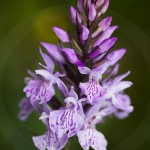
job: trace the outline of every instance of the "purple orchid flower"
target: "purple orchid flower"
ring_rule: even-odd
[[[66,104],[66,107],[62,107],[61,109],[57,110],[54,111],[50,113],[50,120],[53,120],[53,122],[50,122],[50,126],[51,130],[55,133],[57,132],[59,138],[61,138],[68,130],[68,137],[72,137],[74,135],[81,129],[84,122],[84,115],[82,106],[81,102],[86,100],[86,98],[83,98],[78,100],[78,97],[76,93],[75,92],[73,87],[71,87],[70,91],[68,93],[68,97],[64,100]]]
[[[101,111],[102,112],[96,112],[98,111],[93,112],[93,107],[91,112],[91,110],[88,110],[90,111],[86,114],[86,118],[85,120],[83,129],[81,130],[77,133],[78,139],[80,144],[84,150],[89,150],[90,145],[93,149],[98,150],[106,150],[107,142],[103,134],[102,133],[97,131],[95,127],[96,124],[100,122],[103,117],[106,116],[106,113],[105,113]]]
[[[128,72],[115,78],[113,81],[104,83],[103,85],[107,90],[107,92],[104,97],[106,100],[110,100],[111,98],[111,101],[112,105],[116,107],[117,109],[123,111],[121,112],[123,113],[117,112],[115,113],[119,118],[124,118],[129,113],[133,111],[133,106],[130,106],[130,99],[127,95],[123,94],[122,93],[124,89],[129,88],[132,84],[132,82],[126,81],[120,81],[124,78],[128,75],[129,75],[130,71],[128,71]],[[121,116],[122,113],[122,117]],[[119,116],[120,114],[120,117]]]
[[[102,78],[102,75],[107,69],[108,68],[113,56],[110,58],[111,59],[102,65],[104,66],[98,69],[94,69],[90,70],[89,68],[85,67],[78,67],[80,73],[83,74],[89,74],[89,81],[86,83],[80,83],[80,85],[79,86],[83,93],[84,94],[86,95],[90,104],[98,103],[97,102],[97,98],[98,99],[102,98],[105,93],[106,93],[106,89],[99,84],[99,80],[103,79]]]
[[[29,81],[27,85],[24,89],[23,91],[26,92],[26,96],[29,97],[31,97],[31,103],[33,104],[36,100],[40,100],[40,104],[44,103],[48,101],[55,95],[55,91],[53,85],[54,83],[61,84],[63,82],[57,77],[60,77],[65,76],[57,71],[54,75],[53,72],[54,68],[54,64],[53,62],[48,55],[44,54],[40,48],[40,52],[47,66],[43,66],[42,64],[39,64],[45,68],[46,69],[35,70],[36,74],[38,74],[42,76],[43,77],[42,79],[38,78]]]
[[[48,110],[48,107],[50,107],[45,105],[47,104],[44,104],[46,108],[47,113],[45,112],[43,112],[40,118],[41,121],[42,119],[42,122],[46,125],[47,131],[46,130],[45,134],[38,136],[36,136],[32,137],[34,143],[37,148],[41,150],[46,150],[44,149],[53,150],[59,150],[63,148],[67,142],[68,140],[67,134],[65,134],[60,138],[59,139],[57,134],[52,132],[52,131],[49,127],[49,122],[52,122],[49,119],[49,114],[51,113],[51,109]]]

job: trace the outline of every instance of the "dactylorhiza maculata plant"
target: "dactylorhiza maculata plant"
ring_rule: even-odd
[[[59,39],[59,44],[57,45],[41,42],[41,45],[46,49],[47,54],[44,53],[40,47],[40,53],[45,63],[44,65],[39,63],[42,69],[35,70],[35,73],[29,70],[28,72],[31,77],[25,78],[26,85],[23,90],[26,94],[26,97],[21,100],[19,105],[20,109],[18,116],[21,121],[25,121],[33,110],[41,114],[40,119],[46,127],[45,133],[42,135],[32,137],[34,145],[41,150],[59,150],[65,147],[66,144],[70,138],[77,136],[79,143],[84,150],[89,150],[90,145],[94,150],[106,150],[107,145],[107,141],[102,133],[96,129],[96,125],[101,123],[104,121],[104,117],[111,115],[115,115],[118,119],[125,119],[133,110],[133,106],[131,106],[130,99],[128,95],[123,92],[133,84],[129,81],[122,81],[125,77],[129,75],[130,71],[116,77],[119,67],[118,61],[122,58],[126,51],[124,48],[112,51],[111,50],[117,40],[117,37],[111,37],[112,34],[119,26],[110,26],[112,19],[111,15],[103,19],[103,15],[109,7],[109,0],[77,0],[77,8],[70,6],[70,14],[71,20],[75,27],[76,37],[71,36],[70,32],[54,26],[53,29]],[[56,97],[55,93],[56,87],[61,93],[61,101]],[[56,65],[57,70],[58,71],[53,72]],[[67,47],[62,43],[66,43]]]

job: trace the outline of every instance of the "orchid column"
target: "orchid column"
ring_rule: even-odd
[[[111,36],[118,26],[110,26],[112,19],[111,15],[103,19],[103,15],[109,7],[109,0],[77,0],[77,8],[70,6],[70,14],[71,20],[75,27],[76,36],[72,36],[69,31],[67,32],[60,28],[55,26],[52,28],[59,39],[59,43],[58,45],[42,42],[40,43],[46,50],[47,54],[44,53],[40,47],[40,53],[46,65],[39,63],[41,69],[37,69],[35,72],[27,71],[32,76],[25,78],[26,87],[22,90],[26,93],[26,97],[22,99],[19,105],[20,111],[18,116],[21,121],[25,121],[33,110],[37,111],[41,115],[40,120],[42,121],[46,128],[45,134],[32,137],[35,146],[41,150],[59,150],[64,148],[69,139],[77,136],[79,143],[84,150],[89,150],[90,146],[96,150],[106,150],[107,145],[107,141],[102,133],[96,129],[96,125],[101,123],[104,117],[111,115],[113,115],[120,119],[126,118],[133,110],[133,106],[131,106],[130,97],[126,94],[124,94],[124,90],[132,85],[132,82],[128,81],[122,81],[125,77],[129,75],[131,71],[128,71],[122,75],[116,76],[118,72],[119,66],[118,61],[122,58],[126,51],[124,48],[112,51],[111,50],[118,38]],[[60,100],[56,98],[54,84],[56,84],[58,89],[62,94]],[[54,72],[55,66],[57,66],[58,70]],[[63,46],[65,42],[68,46],[67,47]]]

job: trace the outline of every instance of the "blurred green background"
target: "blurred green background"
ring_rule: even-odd
[[[30,130],[39,134],[44,134],[45,128],[39,119],[39,115],[33,112],[26,122],[20,122],[17,117],[19,100],[26,95],[21,91],[25,85],[23,81],[24,77],[27,76],[27,69],[35,70],[39,61],[41,60],[38,49],[40,40],[51,43],[58,43],[57,38],[51,28],[54,25],[66,29],[70,28],[73,31],[73,26],[69,18],[69,5],[75,5],[75,0],[25,0],[27,1],[19,0],[8,0],[0,2],[0,101],[0,150],[36,150],[32,142],[31,135],[18,128],[21,127]],[[119,37],[115,47],[117,48],[127,47],[127,53],[120,62],[120,74],[125,72],[131,69],[131,74],[125,79],[131,81],[134,83],[132,87],[126,91],[130,96],[135,110],[126,120],[118,120],[115,118],[108,118],[105,123],[98,126],[98,128],[105,136],[108,141],[108,150],[150,150],[150,106],[149,104],[150,94],[149,88],[150,82],[150,17],[149,0],[111,0],[110,7],[105,16],[112,15],[113,19],[112,25],[119,25],[119,29],[113,35]],[[75,138],[68,149],[73,150],[81,149],[76,138]]]

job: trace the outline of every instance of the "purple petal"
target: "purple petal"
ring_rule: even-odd
[[[53,72],[54,68],[54,63],[51,58],[47,55],[43,53],[41,48],[39,48],[40,52],[41,55],[46,65],[46,69],[47,67],[49,71],[52,72]]]
[[[98,72],[102,75],[107,69],[109,66],[111,62],[114,58],[114,53],[112,53],[112,54],[108,61],[107,61],[101,65],[94,69],[93,70],[93,71],[97,71]]]
[[[82,41],[83,39],[83,41],[87,40],[89,33],[89,32],[88,28],[84,25],[82,25],[82,32],[80,37]]]
[[[123,112],[117,111],[113,114],[119,119],[124,119],[128,117],[129,115],[129,113],[128,112],[124,112],[123,110]]]
[[[54,110],[50,113],[49,126],[50,128],[54,133],[57,132],[58,126],[60,123],[61,122],[57,119],[64,113],[65,110],[63,109],[59,109],[61,110]]]
[[[80,83],[79,88],[80,86],[80,88],[84,95],[85,94],[86,95],[89,102],[89,103],[93,105],[94,103],[95,105],[95,101],[94,100],[102,97],[106,92],[106,90],[102,87],[100,86],[98,81],[96,82],[95,80],[94,82],[90,81],[91,82],[84,83]]]
[[[41,70],[35,70],[36,74],[40,74],[42,76],[46,79],[50,81],[51,79],[53,82],[54,78],[54,75],[49,72],[50,71],[43,69],[39,69]]]
[[[123,79],[130,74],[130,71],[126,72],[126,73],[116,77],[113,82],[113,84],[117,84],[118,83]]]
[[[94,20],[96,16],[96,11],[94,3],[93,5],[92,3],[89,10],[89,14],[88,17],[90,21],[94,21]]]
[[[48,86],[44,85],[46,86],[43,85],[40,90],[40,100],[41,100],[40,104],[42,104],[50,100],[51,100],[51,98],[55,95],[55,91],[53,86],[51,85],[46,85]],[[32,98],[32,97],[31,96],[31,98]]]
[[[85,67],[80,67],[79,65],[78,69],[81,74],[90,74],[91,72],[91,70],[89,68]]]
[[[72,85],[68,94],[68,96],[73,97],[77,100],[78,100],[78,96],[74,90],[74,87]]]
[[[58,138],[57,134],[52,132],[51,130],[48,130],[45,134],[40,136],[36,136],[32,137],[33,141],[35,145],[38,149],[43,150],[48,149],[59,150],[63,148],[67,142],[68,141],[67,134],[65,134],[62,138]]]
[[[84,10],[83,0],[78,0],[77,3],[77,7],[80,12],[83,12]]]
[[[26,98],[21,99],[20,103],[19,101],[19,106],[20,110],[18,114],[18,118],[22,121],[25,121],[32,112],[33,111],[33,107],[30,102],[30,99],[25,97]]]
[[[97,0],[96,4],[99,8],[104,2],[104,0]]]
[[[33,137],[32,138],[33,141],[35,146],[39,149],[41,150],[45,150],[47,147],[47,142],[45,137],[46,137],[45,133],[44,135]]]
[[[57,132],[58,130],[58,137],[61,138],[69,129],[68,136],[69,137],[70,137],[76,134],[81,128],[84,122],[83,118],[79,115],[75,109],[66,109],[62,110],[57,110],[50,113],[50,120],[53,120],[53,123],[50,122],[50,128],[51,128],[53,132]]]
[[[108,116],[115,112],[116,112],[117,109],[113,106],[109,106],[111,107],[107,107],[101,110],[101,112],[105,113],[105,116]]]
[[[107,10],[109,6],[110,0],[106,0],[104,6],[98,14],[98,17],[105,13]]]
[[[130,99],[128,95],[122,94],[115,94],[117,95],[113,96],[112,100],[112,104],[119,109],[124,110],[128,109],[128,108],[130,105]]]
[[[73,125],[71,126],[70,127],[69,134],[68,132],[68,137],[72,137],[74,135],[82,128],[84,121],[85,120],[81,117],[82,115],[78,113],[75,113],[73,117]],[[70,118],[70,122],[71,120],[72,118]]]
[[[103,41],[109,38],[110,38],[110,37],[114,31],[115,30],[119,27],[117,26],[111,26],[113,27],[109,27],[106,31],[103,32],[96,42],[95,42],[93,47],[99,46]]]
[[[89,150],[90,145],[93,149],[98,150],[106,150],[107,142],[103,134],[97,131],[95,130],[97,129],[84,129],[86,130],[82,130],[77,133],[77,134],[79,141],[80,144],[84,150]]]
[[[115,53],[114,58],[110,65],[114,65],[116,63],[122,58],[126,51],[126,49],[118,49],[120,50],[116,50],[112,52]],[[105,59],[109,59],[111,54],[113,53],[111,53],[105,57],[107,58]]]
[[[94,130],[92,139],[91,140],[91,147],[96,150],[101,150],[102,149],[106,150],[107,142],[104,136],[101,132],[99,132],[96,130]]]
[[[92,38],[96,37],[97,35],[103,31],[104,31],[110,26],[112,19],[112,17],[110,16],[104,19],[100,22],[99,21],[98,28],[92,35]]]
[[[78,66],[84,66],[84,65],[78,58],[76,54],[73,49],[67,48],[63,48],[62,50],[65,54],[68,60],[72,63]]]
[[[112,17],[111,16],[107,16],[109,17],[103,19],[102,21],[98,23],[98,27],[102,29],[102,31],[105,31],[110,25],[112,21]]]
[[[118,73],[119,65],[120,64],[116,64],[113,70],[108,77],[104,80],[103,80],[102,84],[103,82],[103,84],[107,82],[111,79],[111,77],[117,74]]]
[[[56,82],[59,89],[64,95],[66,98],[68,95],[68,90],[66,86],[61,79],[57,78],[56,77]]]
[[[70,8],[70,14],[71,20],[73,24],[76,24],[76,17],[78,20],[80,24],[82,21],[82,19],[80,15],[77,11],[72,5]]]
[[[120,82],[115,86],[113,90],[116,92],[114,93],[117,93],[123,91],[125,89],[130,87],[133,83],[128,81],[122,81]]]
[[[25,88],[22,90],[26,93],[26,97],[29,97],[36,93],[36,91],[38,88],[42,83],[42,81],[38,80],[33,80],[29,81],[29,82]]]
[[[33,103],[37,100],[41,100],[40,104],[46,102],[50,100],[55,93],[54,89],[51,83],[49,82],[51,81],[41,81],[31,80],[28,84],[23,90],[25,93],[26,91],[26,96],[29,97],[31,97],[30,102],[31,100],[31,104],[35,104]]]
[[[65,64],[66,63],[64,58],[59,49],[58,46],[57,46],[53,44],[42,42],[41,43],[45,48],[51,57],[55,60],[61,63]]]
[[[62,30],[63,29],[56,27],[51,28],[53,29],[55,33],[62,42],[69,42],[70,40],[69,41],[69,36],[66,31]]]
[[[91,53],[89,57],[92,58],[93,58],[97,56],[98,56],[98,55],[108,51],[115,43],[117,39],[118,38],[111,38],[104,40],[98,48],[99,49],[97,49]]]

